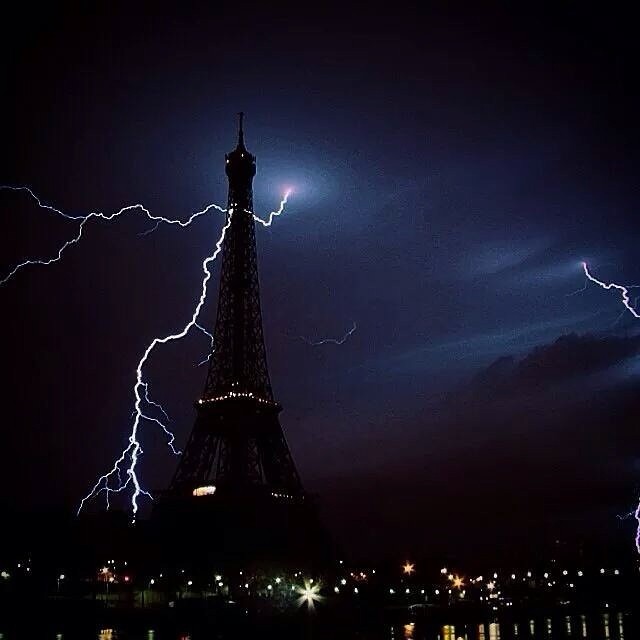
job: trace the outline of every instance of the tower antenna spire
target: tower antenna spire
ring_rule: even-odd
[[[238,113],[239,124],[238,135],[238,146],[240,147],[244,147],[244,136],[243,127],[244,111],[243,113],[242,111]]]

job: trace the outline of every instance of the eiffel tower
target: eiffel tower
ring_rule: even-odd
[[[196,405],[196,420],[168,490],[154,510],[153,518],[171,532],[174,541],[182,538],[207,542],[207,552],[218,564],[223,558],[238,564],[259,560],[299,562],[321,553],[323,536],[313,502],[304,491],[279,420],[281,406],[275,401],[268,372],[261,313],[253,204],[252,182],[256,172],[256,159],[244,144],[243,116],[240,112],[237,147],[225,157],[229,187],[228,196],[227,229],[223,243],[219,295],[212,351],[204,390]]]

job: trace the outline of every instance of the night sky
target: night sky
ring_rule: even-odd
[[[619,297],[590,284],[584,291],[583,258],[601,279],[639,284],[637,34],[631,16],[610,5],[595,13],[574,2],[507,9],[506,4],[426,10],[395,3],[382,13],[366,6],[213,4],[141,9],[110,3],[90,8],[25,9],[0,27],[2,97],[0,183],[30,186],[45,201],[77,215],[141,202],[156,214],[185,218],[211,201],[226,205],[224,154],[235,146],[235,113],[245,110],[247,148],[258,157],[254,196],[258,214],[276,208],[285,187],[295,188],[285,214],[268,229],[257,229],[263,315],[271,377],[288,441],[307,490],[319,495],[324,521],[346,548],[359,553],[431,553],[516,548],[522,541],[564,539],[632,548],[633,524],[615,517],[633,508],[640,482],[639,396],[640,322],[622,311]],[[129,430],[136,362],[153,337],[173,332],[187,322],[200,289],[202,259],[211,252],[223,222],[218,214],[201,218],[188,229],[165,227],[140,238],[149,223],[136,215],[86,225],[86,237],[55,266],[27,268],[0,289],[2,386],[0,504],[28,510],[73,508],[125,445]],[[154,397],[165,405],[181,445],[187,438],[207,371],[195,366],[207,352],[207,339],[198,333],[156,352],[147,371]],[[27,256],[50,256],[76,226],[36,207],[26,195],[0,191],[1,275]],[[152,491],[165,488],[176,465],[157,426],[146,424],[141,476]],[[358,329],[341,345],[309,346],[308,341],[341,337],[355,321]],[[201,322],[211,327],[215,317],[217,278]]]

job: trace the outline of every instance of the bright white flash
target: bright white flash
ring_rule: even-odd
[[[312,341],[307,338],[303,336],[299,336],[301,340],[312,346],[318,346],[328,344],[343,345],[350,336],[356,331],[357,327],[356,323],[357,322],[353,321],[352,326],[342,337],[338,338],[326,338],[315,341]]]
[[[209,204],[201,210],[190,215],[186,220],[174,219],[154,215],[142,204],[136,204],[128,205],[115,212],[108,214],[100,212],[93,212],[83,215],[72,215],[50,205],[43,203],[39,197],[29,187],[21,186],[0,185],[0,190],[5,190],[25,192],[36,201],[38,207],[52,212],[71,221],[80,221],[74,236],[62,244],[52,256],[45,258],[36,258],[28,259],[14,266],[7,275],[0,279],[0,285],[4,284],[25,267],[36,265],[49,265],[61,260],[65,251],[71,246],[76,244],[82,239],[85,224],[94,218],[109,221],[128,212],[140,212],[148,219],[156,223],[153,227],[140,235],[146,235],[156,229],[161,223],[183,227],[187,227],[197,218],[213,210],[221,212],[226,212],[225,208],[213,203]]]
[[[152,499],[152,495],[141,486],[137,470],[138,459],[143,453],[138,437],[138,433],[141,421],[146,420],[158,424],[170,438],[168,444],[174,453],[180,453],[173,448],[174,436],[159,419],[147,415],[142,408],[146,405],[156,406],[167,419],[166,413],[159,404],[149,400],[148,384],[143,377],[143,368],[154,349],[159,345],[182,339],[195,327],[204,333],[213,341],[213,336],[197,322],[201,310],[206,300],[211,272],[208,267],[216,259],[222,248],[226,232],[231,224],[234,209],[229,209],[226,223],[222,229],[213,254],[205,259],[202,264],[204,275],[201,285],[201,293],[189,321],[179,332],[162,337],[155,338],[147,347],[136,368],[136,382],[134,386],[134,419],[127,445],[108,472],[99,477],[89,493],[82,500],[78,509],[79,514],[86,502],[102,493],[106,494],[107,506],[110,493],[118,493],[131,488],[131,503],[134,522],[139,506],[138,499],[143,495]],[[282,213],[290,192],[286,192],[277,210],[270,213],[267,222],[260,220],[266,226],[270,226],[274,218]],[[122,478],[123,468],[126,472],[126,480]]]

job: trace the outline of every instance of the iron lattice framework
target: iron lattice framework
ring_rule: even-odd
[[[261,315],[253,206],[252,181],[256,171],[255,157],[247,151],[244,142],[242,114],[240,114],[238,143],[235,150],[226,155],[226,172],[229,183],[227,229],[223,245],[219,295],[213,345],[205,388],[201,399],[196,403],[197,417],[191,434],[171,483],[169,494],[190,496],[197,487],[215,487],[216,495],[239,496],[262,494],[269,497],[295,500],[303,498],[301,483],[278,418],[280,407],[274,400],[267,367]]]

